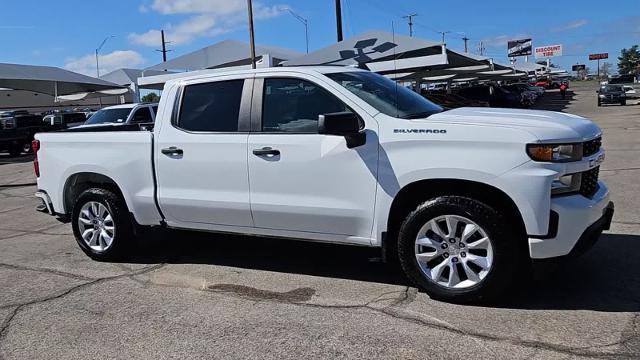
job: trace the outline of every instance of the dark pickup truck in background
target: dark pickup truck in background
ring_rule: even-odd
[[[31,142],[37,132],[47,131],[48,127],[42,122],[42,116],[30,114],[26,111],[8,111],[4,112],[0,112],[0,151],[4,150],[9,152],[11,156],[17,156],[24,152],[27,153],[31,151]]]

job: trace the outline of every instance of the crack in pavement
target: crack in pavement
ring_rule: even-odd
[[[413,315],[404,310],[398,309],[398,307],[410,303],[410,287],[403,290],[398,298],[389,305],[382,308],[371,306],[381,300],[380,298],[388,293],[382,294],[364,304],[341,305],[335,304],[323,304],[289,301],[276,298],[267,298],[262,301],[290,304],[294,306],[329,309],[362,309],[372,311],[386,315],[402,321],[405,321],[435,329],[449,332],[469,337],[476,340],[505,343],[537,350],[543,350],[575,356],[598,358],[624,357],[634,358],[634,353],[606,353],[588,350],[597,347],[605,347],[621,345],[635,337],[638,333],[622,338],[621,340],[610,343],[581,347],[574,347],[534,340],[527,340],[505,336],[492,335],[477,331],[463,330],[443,320],[425,314]],[[216,293],[238,298],[248,298],[247,296],[227,291],[212,291]],[[480,343],[484,348],[494,354],[493,350]],[[428,316],[428,320],[423,318]],[[417,289],[414,290],[417,295]]]
[[[0,346],[6,335],[10,327],[11,323],[15,317],[21,310],[30,306],[40,304],[65,297],[80,290],[100,283],[143,274],[151,272],[161,268],[166,265],[164,263],[145,267],[141,269],[127,273],[113,276],[95,279],[94,280],[82,283],[67,289],[59,293],[42,298],[37,299],[16,305],[9,315],[5,318],[0,326]]]
[[[17,234],[15,234],[4,236],[0,236],[0,240],[6,240],[26,235],[37,235],[58,236],[62,236],[71,235],[71,233],[50,233],[45,231],[48,230],[66,225],[67,224],[55,224],[36,230],[26,230],[6,228],[0,228],[0,230],[4,231],[17,232]]]
[[[0,268],[4,268],[13,270],[26,271],[30,271],[51,274],[78,280],[89,281],[95,280],[97,279],[85,276],[53,269],[47,268],[30,267],[26,266],[10,264],[6,263],[0,263]],[[7,306],[1,305],[0,308],[1,309]]]
[[[12,184],[8,184],[0,185],[0,189],[9,188],[25,187],[29,186],[33,186],[37,185],[35,182],[33,183],[24,183]]]

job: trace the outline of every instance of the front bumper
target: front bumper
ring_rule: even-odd
[[[528,240],[531,259],[541,259],[557,257],[568,255],[577,255],[587,250],[598,238],[601,232],[609,228],[613,215],[614,209],[613,204],[609,199],[609,192],[604,182],[599,181],[596,193],[590,198],[580,195],[571,195],[554,197],[551,201],[551,211],[556,213],[557,221],[550,221],[549,233],[545,236],[530,236]]]

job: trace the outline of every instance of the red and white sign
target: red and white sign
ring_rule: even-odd
[[[559,45],[553,45],[538,47],[535,48],[535,58],[545,58],[557,56],[562,56],[562,45],[558,44]]]

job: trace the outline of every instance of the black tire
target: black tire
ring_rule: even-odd
[[[22,146],[21,151],[24,153],[28,154],[32,152],[31,143],[23,143]]]
[[[626,100],[622,100],[620,103],[621,106],[626,106]]]
[[[602,105],[601,101],[599,100],[598,99],[597,106],[599,107],[603,106]]]
[[[519,249],[518,242],[523,241],[507,220],[497,210],[486,204],[470,198],[458,196],[442,196],[425,201],[407,216],[400,229],[398,241],[398,257],[403,270],[410,280],[423,289],[433,298],[454,303],[477,303],[493,301],[498,295],[504,295],[506,290],[512,283],[520,269],[519,264],[526,264],[529,260],[523,259],[523,251]],[[443,215],[454,215],[461,216],[473,221],[482,228],[490,239],[493,255],[493,261],[489,271],[481,281],[474,285],[464,288],[448,288],[436,283],[424,274],[418,264],[415,254],[415,242],[419,231],[428,221]]]
[[[22,151],[22,146],[19,144],[11,144],[9,148],[9,153],[11,157],[17,157],[21,155]]]
[[[134,235],[133,228],[128,209],[123,199],[112,191],[100,188],[90,188],[81,193],[74,204],[73,208],[71,221],[74,235],[79,246],[88,256],[95,260],[104,261],[122,260],[129,254],[134,242]],[[90,201],[93,201],[101,204],[107,208],[113,219],[115,230],[111,245],[103,251],[98,251],[93,249],[84,241],[80,232],[79,223],[79,218],[82,207]]]

